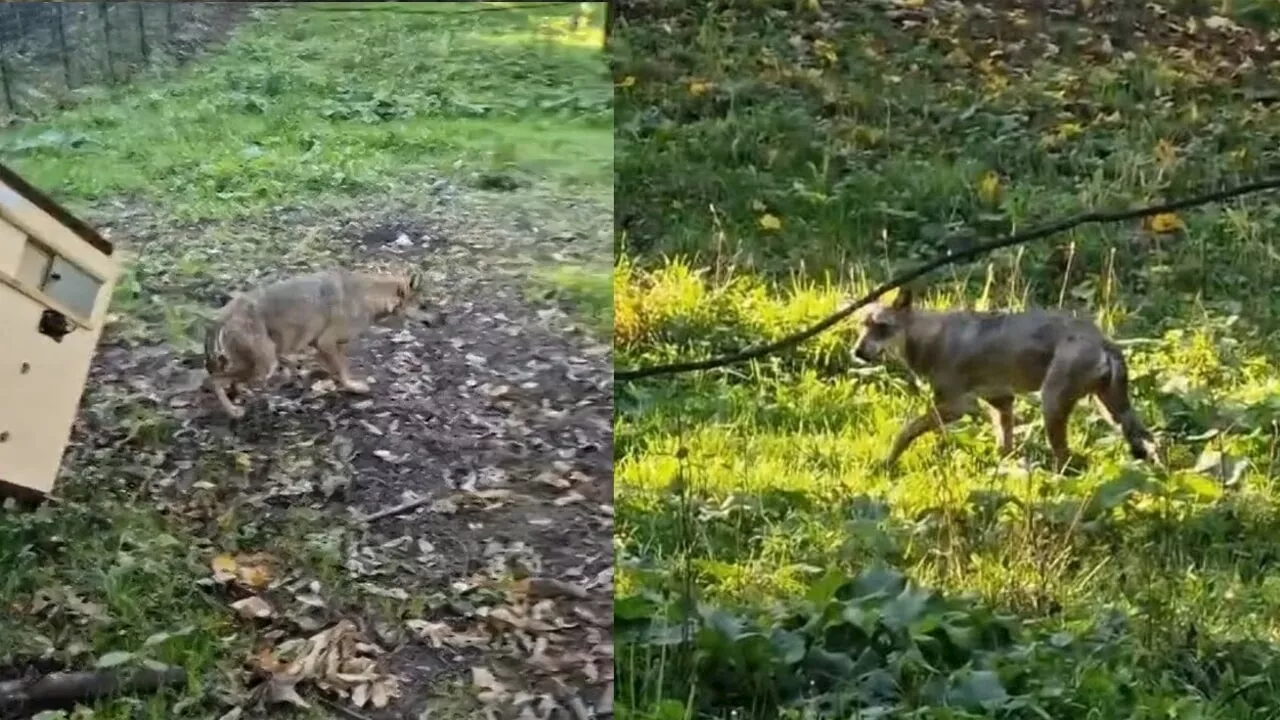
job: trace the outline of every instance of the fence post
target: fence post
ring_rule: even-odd
[[[605,9],[603,31],[603,46],[608,49],[615,19],[615,0],[611,0],[605,3]]]
[[[165,2],[165,14],[166,38],[170,41],[175,33],[173,9],[174,2]]]
[[[113,83],[117,82],[114,70],[113,55],[111,43],[111,32],[108,3],[104,0],[99,0],[98,5],[99,16],[101,21],[104,36],[105,56],[108,82]]]
[[[54,27],[58,44],[61,63],[63,67],[65,83],[68,90],[73,88],[70,53],[67,45],[65,21],[65,10],[63,2],[56,2],[55,6],[56,10],[56,22]]]
[[[24,13],[19,7],[17,3],[9,4],[7,3],[14,18],[17,29],[18,39],[25,39],[27,34],[26,19]]]
[[[146,37],[145,24],[145,3],[141,2],[134,3],[136,9],[139,40],[139,45],[143,60],[145,65],[149,60],[149,49]]]
[[[2,90],[6,105],[6,109],[12,114],[16,114],[17,108],[14,98],[13,93],[11,74],[11,69],[8,60],[8,47],[11,44],[5,41],[0,43],[0,90]]]

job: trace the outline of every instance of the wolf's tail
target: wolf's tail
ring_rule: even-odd
[[[1134,458],[1140,460],[1152,460],[1156,448],[1154,438],[1132,407],[1130,400],[1127,364],[1119,348],[1108,343],[1104,350],[1108,370],[1102,395],[1102,405],[1112,421],[1120,430],[1127,443]]]

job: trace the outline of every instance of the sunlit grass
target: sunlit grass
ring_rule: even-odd
[[[969,418],[914,445],[891,474],[878,465],[903,422],[928,408],[928,395],[904,372],[853,363],[851,322],[771,357],[721,370],[620,384],[615,429],[620,599],[668,597],[654,617],[678,616],[688,601],[760,622],[763,635],[794,632],[792,612],[813,626],[808,653],[841,631],[806,600],[832,571],[853,575],[886,564],[951,597],[969,596],[1023,620],[1034,634],[999,660],[1007,690],[1029,704],[1044,700],[1022,684],[1030,675],[1075,699],[1047,716],[1149,717],[1268,718],[1278,709],[1219,672],[1275,683],[1277,584],[1269,578],[1280,521],[1275,465],[1280,438],[1280,388],[1273,365],[1280,348],[1274,236],[1280,220],[1267,197],[1252,197],[1182,213],[1183,230],[1164,234],[1140,223],[1088,227],[937,272],[915,288],[927,306],[989,309],[1060,307],[1094,319],[1126,348],[1135,407],[1167,447],[1167,467],[1136,463],[1089,403],[1080,403],[1070,422],[1070,445],[1084,460],[1075,475],[1053,475],[1037,398],[1019,399],[1015,457],[1002,459],[986,417]],[[1104,32],[1094,25],[1070,41],[1052,33],[1079,21],[1060,21],[1022,47],[1016,21],[996,31],[959,27],[945,7],[923,4],[938,22],[896,23],[871,6],[775,4],[761,16],[723,5],[699,9],[676,3],[618,34],[618,227],[614,278],[616,366],[623,368],[710,357],[781,338],[810,325],[896,272],[970,243],[1093,209],[1145,204],[1265,175],[1272,156],[1274,106],[1242,101],[1220,78],[1230,46],[1195,40],[1196,53],[1165,51],[1163,26],[1146,25],[1158,43],[1109,56],[1090,50]],[[795,690],[784,685],[813,658],[788,666],[777,647],[772,672],[749,670],[752,648],[734,655],[709,631],[692,641],[691,657],[742,663],[732,671],[689,670],[676,646],[648,638],[625,644],[631,717],[778,717],[780,710],[720,702],[726,688],[764,687],[755,699]],[[893,717],[976,717],[915,694],[872,703],[861,673],[900,671],[896,660],[847,670],[831,691],[810,687],[803,698],[847,693]],[[1055,631],[1077,636],[1107,627],[1113,612],[1124,613],[1128,629],[1081,661],[1071,645],[1053,652]],[[785,717],[850,717],[849,712],[792,710]],[[1028,51],[1050,37],[1058,53]],[[1036,717],[1025,705],[1000,716]]]

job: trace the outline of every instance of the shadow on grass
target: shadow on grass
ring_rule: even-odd
[[[976,652],[975,667],[1000,668],[1000,687],[1054,714],[1091,708],[1132,709],[1189,691],[1231,717],[1270,718],[1270,684],[1280,681],[1280,647],[1265,638],[1276,630],[1270,618],[1258,616],[1280,590],[1268,577],[1278,558],[1274,538],[1280,530],[1280,508],[1241,496],[1193,507],[1170,501],[1163,507],[1143,508],[1139,479],[1130,477],[1128,493],[1118,492],[1082,512],[1079,499],[1033,502],[1034,535],[1028,535],[1023,503],[995,493],[975,494],[943,524],[932,508],[911,519],[893,518],[890,504],[863,496],[833,507],[785,493],[763,493],[753,499],[666,501],[667,507],[642,510],[620,501],[620,537],[629,538],[641,524],[670,538],[689,532],[681,546],[656,546],[653,534],[624,549],[644,549],[641,588],[619,595],[619,683],[635,707],[646,707],[646,697],[691,697],[702,712],[757,718],[778,717],[779,704],[827,708],[894,704],[900,709],[957,704],[955,659]],[[845,536],[836,553],[795,561],[818,563],[801,588],[769,603],[712,602],[700,591],[689,635],[670,622],[686,614],[681,596],[688,584],[705,589],[726,582],[700,562],[705,553],[724,565],[761,553],[750,532],[768,523],[784,525],[815,512],[826,526],[843,524]],[[898,588],[868,603],[855,592],[844,607],[823,609],[832,577],[876,577],[882,566],[911,568],[911,577],[932,561],[933,549],[943,549],[962,565],[956,571],[974,577],[992,564],[1044,562],[1053,578],[1007,575],[1002,582],[1032,586],[970,604],[925,611],[934,601]],[[876,643],[902,643],[927,654],[926,675],[941,672],[947,686],[906,690],[901,680],[881,686],[878,674],[902,672],[887,656],[875,661]],[[960,641],[962,627],[1012,604],[1022,618],[1019,630],[990,646]],[[1132,672],[1175,683],[1140,698],[1098,679]],[[938,621],[910,620],[915,645],[890,631],[908,604],[912,613],[938,613]],[[939,623],[962,649],[952,656],[924,639]],[[957,599],[970,589],[951,581],[942,594]],[[1032,592],[1042,593],[1038,607],[1022,602]],[[851,633],[867,644],[844,647]],[[1032,552],[1008,551],[1015,543]]]

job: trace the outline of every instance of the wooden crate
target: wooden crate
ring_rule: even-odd
[[[110,242],[8,168],[0,164],[0,317],[5,327],[5,340],[0,345],[0,493],[24,499],[40,499],[52,490],[75,419],[118,272]]]

